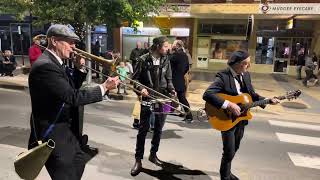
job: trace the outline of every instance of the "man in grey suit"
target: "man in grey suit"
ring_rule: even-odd
[[[56,24],[51,26],[47,31],[48,47],[33,65],[29,77],[29,85],[32,107],[31,132],[29,142],[29,148],[32,148],[39,138],[41,140],[45,132],[52,123],[57,119],[55,126],[46,139],[52,139],[55,143],[55,147],[48,160],[45,165],[49,174],[53,180],[77,180],[81,179],[85,166],[86,161],[84,152],[80,148],[79,142],[71,128],[72,122],[78,119],[74,119],[73,112],[79,106],[102,101],[102,98],[106,91],[116,88],[118,83],[117,79],[108,78],[103,84],[85,89],[79,89],[86,76],[86,69],[80,65],[84,65],[84,59],[77,59],[76,68],[72,73],[67,72],[62,60],[69,58],[75,46],[75,42],[80,40],[78,36],[65,25]],[[61,114],[58,116],[59,109],[62,109]]]

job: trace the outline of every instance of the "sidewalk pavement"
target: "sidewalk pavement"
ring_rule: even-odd
[[[308,120],[314,122],[313,116],[317,116],[320,112],[320,107],[318,108],[320,101],[320,86],[318,85],[307,88],[302,85],[301,81],[295,80],[293,76],[274,74],[266,74],[252,73],[251,75],[253,84],[257,93],[265,97],[271,97],[285,95],[288,90],[295,90],[299,89],[302,91],[302,95],[297,99],[290,101],[286,100],[282,101],[280,105],[272,106],[268,106],[264,109],[258,108],[253,108],[251,112],[257,113],[261,112],[263,114],[276,116],[282,114],[291,115],[296,118],[301,117],[303,120],[306,114],[310,119]],[[193,79],[190,84],[187,95],[187,99],[188,99],[192,109],[196,111],[201,108],[204,108],[205,102],[201,99],[204,92],[211,83],[214,78],[215,72],[193,72]],[[0,88],[4,88],[20,90],[28,90],[28,74],[19,74],[13,77],[0,77]],[[135,101],[137,98],[136,94],[132,90],[128,90],[129,95],[118,95],[116,89],[110,92],[111,98],[117,100]]]

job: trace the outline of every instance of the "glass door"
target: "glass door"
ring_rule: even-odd
[[[280,73],[287,74],[288,70],[288,66],[290,61],[291,51],[292,38],[276,38],[275,43],[275,49],[273,67],[273,72],[276,73]]]
[[[30,24],[24,23],[12,23],[10,24],[11,40],[11,48],[15,56],[16,55],[26,55],[28,54],[28,50],[31,44],[31,37],[30,28]]]

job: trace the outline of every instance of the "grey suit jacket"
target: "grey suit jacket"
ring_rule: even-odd
[[[63,123],[71,126],[72,109],[76,108],[81,105],[84,105],[100,101],[102,100],[101,90],[99,86],[85,89],[78,89],[77,86],[81,85],[85,78],[86,74],[79,71],[75,71],[72,78],[68,77],[65,69],[51,53],[45,50],[43,53],[33,65],[29,77],[29,86],[32,108],[32,113],[34,117],[35,127],[38,138],[44,134],[44,132],[55,119],[59,110],[63,103],[65,103],[65,107],[57,123]],[[34,135],[31,134],[29,142],[34,140]],[[53,131],[59,130],[57,127]]]

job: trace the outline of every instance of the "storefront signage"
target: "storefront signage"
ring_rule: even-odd
[[[137,30],[136,30],[133,28],[127,27],[123,27],[122,30],[122,34],[127,35],[147,35],[156,36],[161,35],[161,32],[159,28],[148,27],[146,28],[137,28]]]
[[[320,3],[294,3],[282,4],[274,3],[270,3],[268,4],[260,4],[259,10],[261,14],[320,14]]]
[[[160,8],[160,15],[163,15],[173,17],[190,17],[190,12],[191,6],[188,4],[180,4],[168,3],[166,4]]]
[[[189,28],[171,28],[170,31],[170,35],[173,36],[178,36],[185,37],[189,36],[190,30]]]

